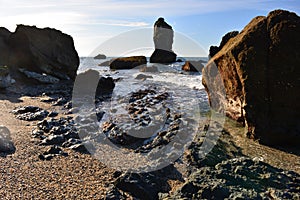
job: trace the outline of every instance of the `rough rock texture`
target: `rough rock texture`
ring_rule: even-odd
[[[222,49],[229,40],[239,34],[239,32],[237,31],[232,31],[230,32],[229,32],[223,36],[220,44],[219,47],[215,46],[211,46],[209,50],[209,57],[212,57]]]
[[[0,66],[0,89],[4,89],[8,87],[14,83],[15,81],[11,78],[8,67],[6,66]]]
[[[32,26],[18,25],[15,32],[11,33],[7,30],[3,28],[0,29],[0,43],[1,51],[0,56],[1,64],[6,64],[13,72],[18,72],[17,68],[23,68],[38,73],[43,73],[62,79],[74,79],[79,65],[79,58],[74,46],[74,43],[72,37],[54,29],[46,28],[42,29]]]
[[[40,83],[44,83],[48,84],[49,83],[53,83],[51,84],[59,82],[59,79],[50,75],[42,74],[41,74],[34,72],[29,71],[22,68],[19,68],[19,71],[22,73],[27,77],[31,79],[33,79],[39,82]]]
[[[182,70],[187,71],[197,72],[201,72],[204,66],[201,62],[197,61],[186,61],[184,65],[182,66]]]
[[[226,199],[224,198],[233,199],[298,199],[300,190],[300,175],[290,171],[285,171],[273,167],[256,159],[253,160],[245,157],[241,157],[224,161],[218,164],[214,167],[203,167],[190,175],[187,181],[170,197],[164,198],[165,199]]]
[[[207,66],[203,71],[203,83],[209,96],[210,104],[216,109],[222,109],[223,104],[227,115],[236,120],[243,122],[248,129],[247,136],[259,139],[261,143],[272,145],[281,145],[300,144],[300,101],[300,82],[299,78],[300,70],[300,45],[300,17],[293,13],[281,10],[276,10],[269,13],[268,17],[256,17],[245,27],[243,31],[233,38],[228,41],[225,45],[210,61]],[[220,98],[218,95],[225,89],[226,96]]]
[[[131,69],[139,66],[144,65],[147,63],[147,60],[145,56],[132,56],[130,57],[123,57],[117,58],[110,62],[110,64],[109,64],[111,69]]]
[[[151,56],[150,58],[150,62],[153,63],[171,63],[176,61],[176,55],[172,50],[173,39],[174,33],[172,27],[164,21],[164,18],[160,18],[155,22],[154,27],[154,34],[153,38],[155,46],[155,50]]]

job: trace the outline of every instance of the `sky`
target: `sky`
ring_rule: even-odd
[[[146,37],[141,37],[141,30],[147,30],[147,41],[152,42],[151,34],[148,37],[148,30],[151,33],[153,25],[158,17],[164,17],[166,22],[170,24],[178,35],[173,39],[183,46],[177,46],[175,50],[181,49],[186,49],[179,53],[183,56],[196,56],[193,54],[206,54],[201,56],[207,56],[210,45],[219,45],[221,39],[223,35],[230,31],[236,30],[241,31],[255,16],[262,15],[266,16],[271,11],[275,9],[283,9],[295,12],[300,15],[300,0],[247,0],[243,1],[239,0],[175,0],[171,1],[161,0],[144,1],[142,0],[102,0],[98,1],[86,0],[5,0],[0,0],[0,26],[8,28],[12,32],[16,29],[16,24],[35,25],[40,28],[48,27],[58,29],[67,34],[71,35],[74,39],[75,47],[80,56],[89,56],[95,53],[95,49],[99,49],[104,43],[107,47],[111,46],[111,51],[107,54],[116,54],[111,56],[119,56],[120,52],[118,50],[124,42],[108,45],[107,41],[112,41],[113,38],[121,38],[128,33],[132,33],[135,37],[125,38],[124,44],[133,43]],[[191,48],[192,44],[187,41],[192,41],[200,47],[204,50],[199,53]],[[182,37],[183,41],[177,41]]]

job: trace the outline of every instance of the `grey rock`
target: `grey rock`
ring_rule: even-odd
[[[16,149],[13,142],[12,143],[12,138],[11,138],[9,129],[7,127],[0,125],[0,153],[10,154],[15,152]]]
[[[54,77],[50,75],[37,73],[32,71],[27,70],[22,68],[19,68],[19,71],[24,74],[27,78],[36,80],[37,81],[44,84],[53,84],[59,82],[59,79]]]

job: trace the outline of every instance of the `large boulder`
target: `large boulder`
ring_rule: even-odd
[[[280,10],[276,10],[269,13],[267,17],[260,16],[253,19],[243,30],[243,31],[228,41],[220,51],[215,55],[211,59],[207,65],[203,70],[203,83],[208,93],[211,105],[216,109],[221,109],[223,104],[227,115],[236,120],[241,121],[246,127],[248,137],[257,138],[262,143],[270,145],[300,145],[300,81],[299,77],[300,71],[300,17],[291,12]],[[219,97],[222,83],[226,94],[223,98]],[[215,69],[217,65],[217,72]]]
[[[57,30],[49,28],[42,29],[32,26],[18,25],[15,32],[10,35],[8,41],[10,52],[10,56],[7,65],[15,71],[20,68],[23,68],[27,70],[42,74],[44,73],[53,76],[62,80],[75,79],[77,70],[79,65],[79,58],[74,46],[74,43],[72,37]]]
[[[172,46],[173,42],[174,32],[171,26],[164,21],[164,18],[160,18],[155,22],[154,27],[154,33],[153,38],[155,47],[155,51],[153,53],[150,58],[150,62],[153,63],[171,63],[176,61],[176,55],[172,50]]]
[[[123,69],[131,69],[140,66],[145,65],[147,62],[147,60],[145,56],[133,56],[129,57],[123,57],[117,58],[111,61],[110,64],[109,63],[111,69],[118,69],[116,70]]]

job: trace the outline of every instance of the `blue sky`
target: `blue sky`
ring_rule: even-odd
[[[181,1],[177,0],[171,1],[158,0],[146,1],[138,1],[104,0],[98,1],[84,0],[46,0],[42,1],[38,0],[0,0],[0,25],[14,31],[16,24],[36,25],[41,28],[46,27],[56,28],[70,35],[74,38],[76,48],[81,56],[88,56],[97,47],[109,39],[127,31],[135,30],[135,29],[152,27],[155,20],[159,17],[164,17],[167,22],[173,26],[174,30],[194,40],[203,47],[207,53],[210,45],[218,45],[223,35],[229,31],[236,30],[240,30],[253,18],[258,15],[267,15],[269,11],[276,9],[286,9],[300,14],[300,4],[299,0],[249,0],[242,1],[238,0],[187,0]]]

